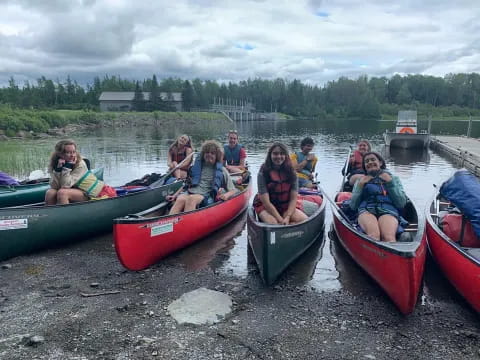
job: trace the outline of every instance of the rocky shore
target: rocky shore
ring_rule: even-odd
[[[135,272],[125,270],[117,259],[110,234],[66,247],[15,258],[0,264],[0,359],[478,359],[480,355],[479,317],[459,299],[452,301],[439,301],[428,294],[421,299],[412,315],[402,316],[381,290],[353,265],[348,270],[363,279],[362,286],[353,293],[346,288],[328,292],[315,291],[307,282],[299,284],[291,280],[296,264],[272,287],[263,286],[254,263],[248,265],[248,276],[240,278],[217,270],[216,265],[228,255],[230,239],[226,239],[223,248],[204,239],[201,247],[193,247],[175,254],[146,270]],[[184,295],[202,288],[223,294],[232,301],[229,310],[218,315],[216,323],[180,324],[172,314],[172,304]],[[204,264],[192,270],[183,261],[184,252],[190,252]],[[186,302],[182,310],[193,316],[203,310]],[[216,254],[210,254],[212,248],[219,249]]]

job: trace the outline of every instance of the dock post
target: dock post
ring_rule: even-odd
[[[470,114],[469,119],[469,120],[467,132],[467,137],[470,137],[471,131],[472,122],[472,118]]]
[[[429,114],[428,121],[428,131],[427,129],[428,134],[431,134],[431,130],[432,116],[433,115]]]

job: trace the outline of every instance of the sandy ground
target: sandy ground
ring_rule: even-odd
[[[430,286],[427,294],[409,317],[402,316],[382,291],[363,274],[340,249],[336,249],[341,265],[357,277],[349,280],[359,284],[354,291],[345,288],[331,292],[316,292],[307,282],[302,285],[292,281],[293,275],[302,265],[303,257],[286,272],[273,287],[264,287],[255,266],[250,263],[248,276],[240,278],[216,271],[215,264],[222,261],[233,244],[231,240],[224,242],[224,248],[212,245],[213,253],[197,252],[198,261],[206,266],[188,267],[180,260],[184,252],[176,253],[146,271],[133,272],[125,270],[117,259],[110,235],[74,244],[68,248],[55,249],[0,262],[0,359],[476,359],[480,358],[480,324],[478,315],[450,290],[444,296],[446,283]],[[189,326],[179,325],[167,314],[166,307],[183,294],[200,287],[221,291],[231,296],[233,303],[233,313],[216,325]],[[430,270],[434,264],[427,265],[426,282]]]

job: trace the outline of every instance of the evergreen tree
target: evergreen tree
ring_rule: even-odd
[[[132,107],[134,111],[145,111],[145,102],[142,90],[138,81],[136,83],[133,101],[132,102]]]
[[[183,87],[182,94],[182,98],[183,110],[186,111],[190,111],[194,105],[194,92],[193,88],[188,80],[186,80]]]

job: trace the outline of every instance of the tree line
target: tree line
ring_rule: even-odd
[[[417,109],[421,112],[433,114],[439,111],[450,116],[480,115],[480,75],[476,73],[459,73],[438,77],[423,75],[395,75],[391,77],[372,77],[362,76],[356,79],[341,77],[322,86],[307,84],[295,79],[291,81],[279,78],[273,80],[261,79],[250,79],[237,82],[221,83],[212,80],[168,78],[158,81],[155,75],[142,81],[129,80],[116,76],[95,77],[92,83],[83,87],[69,77],[64,82],[47,79],[43,76],[34,84],[27,82],[21,87],[11,77],[8,85],[0,89],[0,103],[8,104],[16,108],[39,109],[98,109],[100,94],[104,91],[135,91],[134,106],[138,111],[172,110],[160,96],[160,92],[181,92],[183,101],[183,107],[186,111],[209,108],[215,98],[250,101],[257,110],[267,112],[276,111],[299,117],[325,117],[371,119],[377,119],[386,114],[395,115],[399,109]],[[150,92],[150,99],[144,99],[142,92]]]

